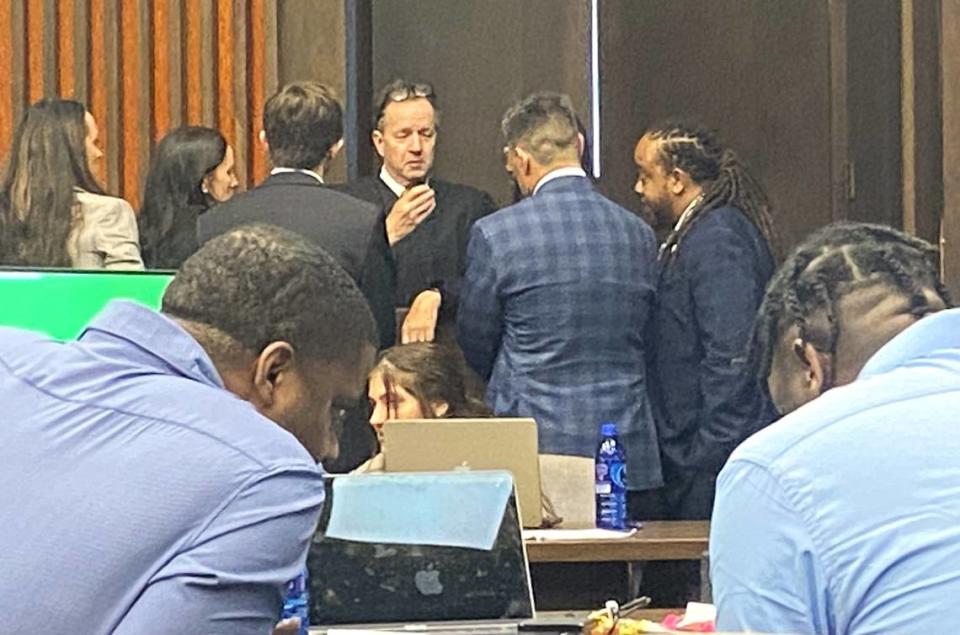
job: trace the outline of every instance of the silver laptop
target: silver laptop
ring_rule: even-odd
[[[389,421],[383,426],[385,468],[387,472],[413,472],[438,471],[465,468],[476,470],[507,470],[513,474],[516,485],[521,522],[524,527],[539,527],[542,522],[541,489],[538,450],[538,434],[536,422],[531,418],[439,419]]]
[[[533,595],[512,480],[508,472],[494,472],[453,472],[426,474],[366,474],[328,477],[326,484],[327,500],[308,558],[312,626],[320,633],[335,627],[386,630],[412,624],[431,632],[516,633],[518,624],[534,617]]]

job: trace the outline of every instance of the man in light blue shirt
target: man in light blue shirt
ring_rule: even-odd
[[[298,575],[323,502],[322,473],[316,462],[337,453],[330,412],[346,399],[359,399],[374,353],[375,325],[361,294],[334,260],[296,235],[274,228],[256,226],[237,229],[213,240],[185,263],[164,294],[162,315],[130,302],[114,301],[90,323],[76,342],[59,343],[30,332],[0,328],[0,576],[0,609],[5,631],[56,633],[269,633],[280,613],[284,583]]]
[[[955,416],[960,409],[960,308],[924,317],[947,304],[938,278],[937,255],[933,246],[890,229],[866,225],[845,225],[820,231],[797,250],[770,283],[758,323],[756,361],[781,412],[795,411],[749,439],[735,451],[720,476],[711,532],[711,567],[719,629],[785,633],[932,633],[952,630],[949,615],[960,596],[960,439]]]

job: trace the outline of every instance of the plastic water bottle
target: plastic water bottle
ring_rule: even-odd
[[[296,578],[287,583],[283,609],[281,615],[281,620],[296,617],[300,620],[298,635],[308,635],[309,623],[309,598],[308,575],[307,569],[305,567]]]
[[[622,530],[626,528],[627,520],[627,508],[626,459],[625,451],[618,439],[616,424],[611,422],[601,424],[600,434],[601,438],[596,452],[595,465],[596,527],[605,529]]]

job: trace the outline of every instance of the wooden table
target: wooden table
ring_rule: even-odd
[[[635,563],[650,561],[679,560],[700,561],[700,601],[711,601],[708,554],[709,521],[651,521],[646,523],[631,537],[606,540],[526,540],[525,544],[530,565],[559,566],[548,563],[602,563],[621,562],[627,565],[627,587],[629,596],[633,597],[637,588],[635,573]],[[562,608],[582,605],[579,601],[575,604],[565,604]]]
[[[632,537],[619,539],[574,541],[564,540],[529,540],[525,541],[529,562],[601,562],[622,561],[627,562],[661,560],[700,560],[708,547],[709,523],[705,521],[648,521]]]

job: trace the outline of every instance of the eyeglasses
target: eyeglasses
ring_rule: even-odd
[[[409,84],[394,89],[388,92],[384,101],[387,102],[400,102],[412,98],[428,98],[434,96],[433,87],[429,84]]]
[[[425,98],[431,101],[435,96],[432,85],[424,83],[418,83],[414,84],[405,84],[388,91],[384,96],[379,106],[375,120],[376,125],[379,125],[382,120],[386,107],[391,103],[396,103],[415,98]]]

